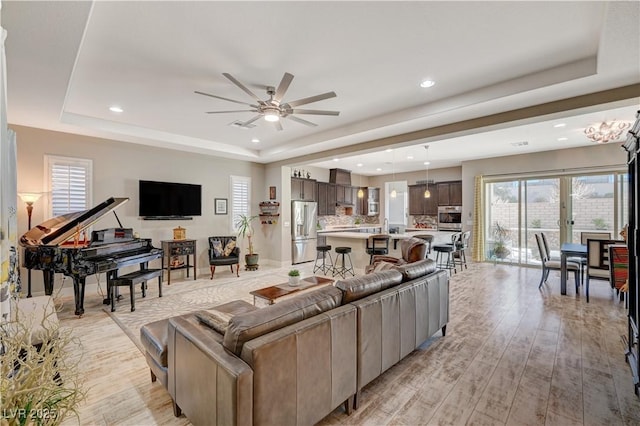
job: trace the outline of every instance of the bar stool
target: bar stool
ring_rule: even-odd
[[[335,247],[336,256],[336,260],[335,265],[333,269],[333,276],[340,275],[343,279],[347,273],[351,273],[352,276],[355,276],[355,274],[350,254],[352,250],[351,247]],[[347,268],[345,264],[345,256],[347,256],[349,261],[350,267]],[[338,256],[341,256],[341,263],[338,262]]]
[[[389,243],[390,237],[386,234],[376,234],[368,237],[366,244],[366,253],[370,255],[370,265],[372,264],[372,260],[374,255],[387,255],[389,252]]]
[[[452,254],[455,265],[460,265],[460,269],[467,269],[467,263],[465,250],[468,247],[470,236],[471,231],[466,231],[461,234],[459,239],[455,245],[456,248]]]
[[[456,233],[451,236],[452,243],[443,244],[438,244],[433,246],[433,249],[436,253],[436,267],[440,269],[447,269],[452,276],[452,271],[457,274],[455,259],[453,255],[457,249],[457,245],[461,237],[461,233]],[[446,261],[444,260],[444,256],[445,252],[447,256]],[[442,259],[440,258],[442,253]]]
[[[322,245],[317,247],[316,259],[315,261],[313,271],[314,275],[319,269],[325,276],[329,272],[333,271],[334,265],[332,258],[330,254],[331,249],[331,245]],[[323,263],[319,263],[320,258],[320,254],[322,254],[321,258]],[[325,262],[326,256],[328,256],[329,262]]]

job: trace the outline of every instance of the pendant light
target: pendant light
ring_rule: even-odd
[[[357,198],[362,199],[364,198],[364,193],[363,189],[361,185],[361,175],[359,175],[359,179],[358,180],[359,184],[359,188],[357,192]],[[362,166],[362,163],[358,163],[358,166]]]
[[[429,146],[425,145],[424,147],[426,151],[426,160],[424,164],[426,165],[426,188],[424,192],[424,198],[427,199],[431,197],[431,194],[429,190],[429,181],[428,174],[430,161],[429,163],[428,158],[428,150]]]

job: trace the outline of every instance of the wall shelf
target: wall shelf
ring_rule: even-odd
[[[280,215],[279,210],[280,203],[272,201],[268,201],[259,203],[260,211],[259,215],[261,224],[277,224]]]

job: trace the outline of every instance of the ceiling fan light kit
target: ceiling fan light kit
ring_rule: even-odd
[[[274,123],[277,130],[284,130],[279,119],[286,118],[310,127],[316,127],[317,124],[301,118],[296,115],[322,115],[339,116],[339,111],[301,109],[297,109],[296,107],[335,97],[337,96],[333,91],[289,102],[283,102],[283,98],[294,77],[291,73],[285,73],[280,82],[277,88],[270,86],[266,88],[267,95],[269,95],[269,99],[262,100],[242,83],[234,77],[226,72],[222,74],[255,101],[253,104],[224,97],[199,91],[194,92],[198,94],[239,104],[251,107],[253,109],[218,111],[210,111],[206,114],[234,113],[239,112],[253,112],[258,115],[244,122],[244,127],[256,121],[263,116],[266,122]]]

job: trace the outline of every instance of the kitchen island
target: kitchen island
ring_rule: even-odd
[[[364,273],[364,269],[369,263],[370,256],[366,251],[366,243],[368,238],[373,235],[378,235],[377,233],[344,231],[340,232],[330,231],[319,231],[318,236],[326,237],[326,244],[332,245],[332,256],[335,262],[335,247],[343,246],[352,248],[351,257],[352,262],[358,273]],[[434,236],[434,240],[433,244],[441,244],[451,242],[451,236],[455,232],[447,231],[437,231],[424,229],[424,230],[393,234],[386,234],[390,236],[389,255],[395,257],[400,258],[401,254],[399,241],[418,235],[430,234]],[[435,253],[431,252],[429,258],[435,258]]]

